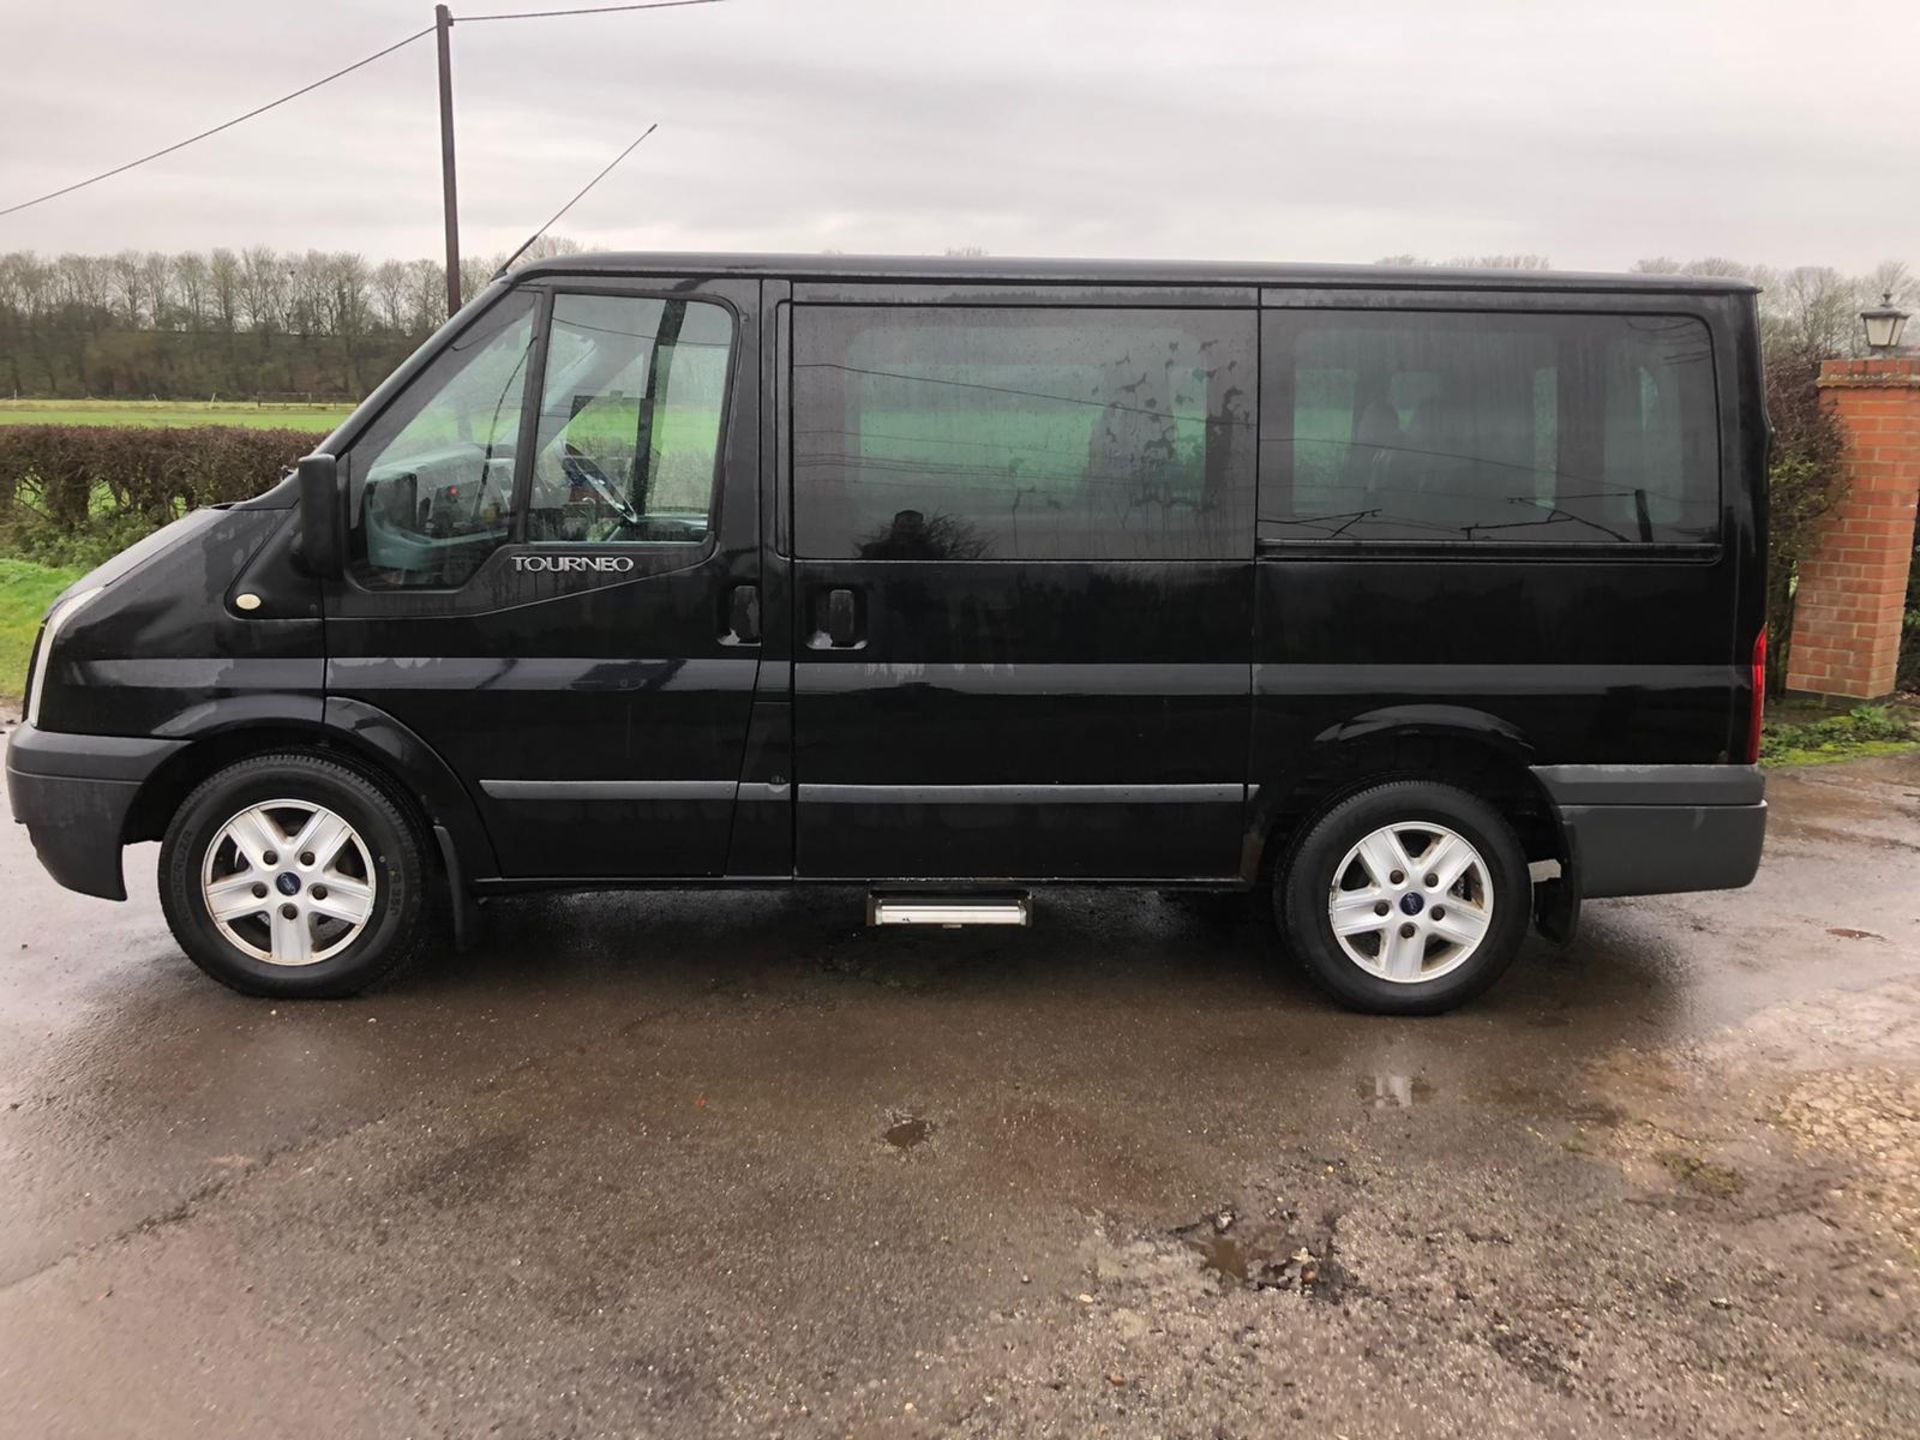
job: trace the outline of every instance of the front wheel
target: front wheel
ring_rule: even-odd
[[[290,752],[247,759],[215,774],[189,795],[169,826],[160,858],[160,893],[169,925],[186,954],[209,975],[244,994],[289,998],[344,996],[390,975],[417,955],[431,937],[431,877],[418,830],[383,791],[356,772],[317,754]]]
[[[1428,1014],[1453,1008],[1485,990],[1510,964],[1527,934],[1531,905],[1530,878],[1522,849],[1510,825],[1486,802],[1456,786],[1403,780],[1373,787],[1340,802],[1318,820],[1295,847],[1275,887],[1279,920],[1289,947],[1320,985],[1350,1007],[1375,1013]]]

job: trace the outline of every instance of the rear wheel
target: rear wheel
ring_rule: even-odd
[[[1383,784],[1343,800],[1318,820],[1296,846],[1276,886],[1276,905],[1287,944],[1317,982],[1348,1006],[1377,1013],[1421,1014],[1451,1009],[1485,990],[1509,966],[1528,930],[1531,885],[1523,852],[1510,825],[1486,802],[1454,786],[1405,780]]]
[[[187,797],[168,829],[161,855],[160,890],[169,925],[182,948],[208,974],[242,993],[289,998],[342,996],[362,989],[412,961],[432,937],[431,876],[417,826],[377,787],[357,772],[319,755],[293,752],[251,758],[218,772]]]

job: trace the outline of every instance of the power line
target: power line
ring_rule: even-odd
[[[455,24],[489,21],[585,15],[647,10],[719,3],[724,0],[648,0],[650,2],[568,9],[528,12],[518,12],[454,16]]]
[[[0,209],[0,218],[89,186],[170,154],[287,103],[384,57],[433,32],[430,26],[320,79],[214,127],[157,151],[35,198]],[[676,0],[676,3],[709,3],[709,0]]]

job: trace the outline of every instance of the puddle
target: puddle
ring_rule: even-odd
[[[1203,1268],[1235,1283],[1246,1283],[1249,1275],[1249,1258],[1237,1240],[1224,1236],[1215,1235],[1201,1238],[1196,1247],[1201,1251]]]
[[[1356,1093],[1359,1098],[1370,1103],[1374,1109],[1411,1108],[1417,1103],[1425,1104],[1434,1093],[1434,1086],[1422,1077],[1380,1072],[1356,1082]]]
[[[1172,1232],[1200,1255],[1202,1268],[1230,1286],[1261,1290],[1295,1290],[1311,1298],[1334,1301],[1351,1282],[1351,1277],[1334,1258],[1333,1216],[1316,1232],[1299,1226],[1292,1210],[1275,1210],[1266,1220],[1244,1219],[1228,1208]]]
[[[1487,1100],[1494,1104],[1532,1113],[1542,1118],[1556,1119],[1584,1126],[1617,1127],[1627,1121],[1627,1112],[1617,1105],[1589,1093],[1569,1095],[1534,1084],[1519,1082],[1505,1082],[1491,1087],[1486,1093]]]
[[[890,1147],[903,1152],[911,1150],[927,1141],[933,1128],[930,1121],[922,1117],[897,1112],[881,1137]]]

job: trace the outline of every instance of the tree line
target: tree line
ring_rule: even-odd
[[[272,399],[352,400],[364,394],[445,319],[445,268],[431,259],[370,261],[352,252],[284,252],[259,246],[174,254],[125,250],[112,255],[11,253],[0,255],[0,394],[47,398]],[[1769,362],[1802,368],[1821,357],[1858,354],[1864,341],[1858,313],[1888,291],[1907,308],[1920,308],[1920,278],[1903,262],[1888,261],[1867,274],[1849,275],[1828,267],[1776,269],[1715,257],[1684,262],[1660,256],[1637,262],[1635,271],[1737,277],[1761,286],[1761,319]],[[1546,256],[1520,254],[1453,257],[1447,263],[1520,269],[1548,269]],[[462,264],[462,294],[472,294],[496,273],[503,257],[471,257]],[[576,243],[555,237],[536,244],[527,259],[577,252]],[[1381,264],[1430,264],[1414,255],[1395,255]]]
[[[372,263],[352,252],[283,252],[257,246],[171,253],[125,250],[112,255],[66,254],[48,258],[25,250],[0,255],[0,393],[23,397],[176,399],[243,398],[358,399],[446,318],[445,266],[428,259]],[[467,258],[461,266],[463,296],[476,292],[499,270],[503,256]],[[577,251],[577,243],[555,238],[537,243],[524,260]]]

